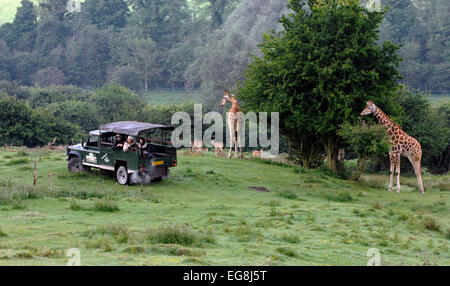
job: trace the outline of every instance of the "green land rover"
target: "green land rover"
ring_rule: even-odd
[[[172,146],[169,138],[173,127],[162,125],[131,121],[122,121],[107,124],[100,126],[99,130],[90,131],[87,142],[67,147],[66,152],[68,163],[68,167],[71,172],[77,172],[89,170],[93,168],[115,172],[116,176],[118,182],[123,185],[131,183],[146,183],[152,181],[159,181],[163,178],[169,178],[169,167],[177,166],[177,157],[176,148]],[[117,135],[121,135],[125,140],[128,136],[132,136],[135,143],[141,137],[146,142],[144,148],[132,147],[126,152],[121,148],[113,150],[114,141]]]

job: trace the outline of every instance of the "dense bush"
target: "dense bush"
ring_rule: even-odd
[[[80,126],[83,130],[87,132],[98,128],[99,124],[99,116],[97,110],[93,104],[89,102],[85,101],[63,101],[65,102],[60,102],[49,105],[49,109],[51,109],[56,117],[65,119],[69,122]]]
[[[144,112],[145,104],[139,96],[126,88],[114,83],[110,83],[112,84],[106,85],[97,91],[90,99],[91,104],[96,108],[99,121],[102,123],[125,120],[135,120],[142,121],[144,117]]]
[[[2,96],[0,99],[0,108],[2,112],[0,115],[0,134],[3,134],[0,138],[0,145],[8,144],[9,145],[35,147],[33,146],[44,145],[51,141],[56,137],[56,143],[64,144],[72,142],[70,141],[82,135],[79,127],[65,120],[55,117],[51,110],[42,108],[32,109],[28,103],[19,100],[14,97]]]
[[[80,139],[86,132],[97,129],[101,123],[124,120],[133,120],[170,125],[172,116],[175,112],[186,111],[193,119],[194,107],[192,102],[186,102],[178,105],[156,106],[146,104],[138,95],[124,87],[114,83],[109,84],[93,92],[70,86],[52,86],[48,88],[19,87],[13,82],[1,81],[0,86],[0,92],[4,91],[0,98],[0,107],[2,111],[0,118],[0,132],[2,136],[0,140],[0,146],[5,144],[19,146],[23,145],[31,147],[48,144],[56,137],[56,144],[69,144]],[[11,96],[19,92],[23,99]]]
[[[419,92],[410,91],[406,89],[401,89],[397,97],[397,101],[403,109],[402,124],[402,128],[406,133],[415,138],[420,142],[422,149],[422,165],[427,167],[431,172],[442,173],[448,172],[450,164],[450,104],[446,103],[436,107],[432,106],[427,95],[423,93]]]
[[[348,124],[344,124],[339,131],[339,135],[343,137],[350,147],[356,154],[358,156],[356,172],[352,175],[352,179],[358,181],[362,173],[365,164],[368,159],[372,159],[376,157],[385,156],[389,150],[389,143],[385,128],[381,125],[369,125],[362,123],[364,124],[353,126]]]

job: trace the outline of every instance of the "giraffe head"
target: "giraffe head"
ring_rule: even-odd
[[[228,102],[230,102],[233,97],[233,95],[229,93],[229,91],[228,90],[224,90],[224,95],[219,105],[222,106],[223,106]]]
[[[376,107],[374,103],[370,100],[367,103],[367,105],[365,109],[361,112],[361,116],[363,116],[371,114],[375,112],[376,111]]]

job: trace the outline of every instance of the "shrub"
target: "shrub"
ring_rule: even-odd
[[[77,200],[73,199],[72,199],[70,203],[70,209],[74,211],[79,211],[83,209],[81,205],[79,204]]]
[[[278,193],[279,196],[284,198],[294,200],[298,198],[298,197],[293,191],[289,190],[285,190]]]
[[[91,249],[101,249],[106,252],[109,252],[114,250],[114,247],[111,241],[108,237],[101,237],[101,238],[93,240],[90,240],[85,243],[86,248]]]
[[[430,216],[425,216],[423,223],[425,229],[433,231],[440,231],[440,225],[439,223],[434,217]]]
[[[0,237],[7,237],[8,236],[0,227]]]
[[[342,125],[338,133],[339,135],[343,137],[357,155],[358,157],[356,169],[356,172],[350,176],[353,180],[358,181],[362,174],[366,160],[373,158],[383,156],[388,152],[389,148],[388,138],[384,127],[380,125],[369,125],[362,123],[362,124],[354,126],[347,124]]]
[[[18,165],[22,164],[26,164],[30,162],[29,159],[25,158],[21,158],[13,160],[12,160],[5,164],[8,166]]]
[[[25,149],[21,149],[17,152],[17,156],[20,157],[27,157],[31,154]]]
[[[101,199],[96,199],[94,204],[94,208],[96,211],[103,212],[114,212],[119,210],[119,208],[115,202],[110,199],[106,199],[105,198]]]
[[[380,203],[379,202],[375,202],[373,206],[373,209],[380,210],[382,207]]]
[[[276,249],[276,253],[277,252],[283,255],[290,257],[298,257],[298,254],[292,249],[288,247],[279,247]]]
[[[239,242],[248,242],[254,239],[255,235],[257,234],[252,228],[250,225],[244,224],[246,225],[240,225],[234,229],[234,234]]]
[[[335,193],[327,194],[326,198],[329,200],[339,202],[346,202],[353,201],[353,198],[350,192],[342,192],[338,193]]]
[[[290,243],[295,244],[300,242],[300,240],[299,236],[291,234],[283,234],[281,238],[282,240]]]
[[[111,236],[119,243],[127,243],[131,235],[129,229],[126,225],[120,224],[108,224],[110,225],[98,226],[97,226],[92,229],[86,231],[81,235],[91,238],[91,239],[97,235],[101,235],[105,236],[106,235]]]
[[[172,224],[174,225],[161,226],[158,228],[153,228],[148,229],[147,234],[148,239],[154,243],[171,244],[176,244],[188,246],[192,245],[200,241],[199,235],[193,231],[191,226],[187,224]]]

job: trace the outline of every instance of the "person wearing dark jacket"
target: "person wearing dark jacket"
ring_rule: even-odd
[[[122,140],[122,138],[120,134],[118,134],[117,133],[116,138],[114,141],[112,149],[115,151],[118,150],[122,149],[124,144]]]

